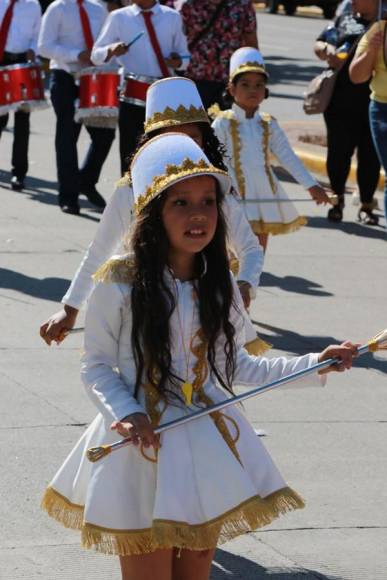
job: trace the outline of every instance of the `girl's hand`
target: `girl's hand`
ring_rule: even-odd
[[[243,281],[239,281],[237,282],[239,289],[246,311],[249,307],[251,302],[250,290],[251,286],[248,282]]]
[[[318,358],[319,362],[332,358],[338,359],[341,362],[339,362],[319,371],[318,374],[325,374],[331,372],[342,372],[351,368],[352,366],[353,358],[358,357],[357,350],[360,344],[354,344],[348,341],[347,341],[339,345],[333,345],[329,346],[321,352]]]
[[[308,190],[312,198],[316,203],[318,205],[322,204],[326,205],[328,202],[328,204],[332,204],[332,202],[329,197],[325,190],[322,186],[318,185],[317,185],[310,187]]]
[[[135,413],[126,417],[120,421],[116,421],[112,423],[111,428],[112,430],[116,430],[122,437],[130,437],[134,445],[139,445],[140,441],[146,447],[152,446],[156,449],[160,448],[159,437],[155,433],[147,415],[140,413]]]
[[[78,310],[68,305],[64,305],[63,309],[51,316],[40,328],[40,335],[45,342],[50,346],[53,339],[58,344],[64,340],[67,335],[68,331],[74,327],[78,313]]]

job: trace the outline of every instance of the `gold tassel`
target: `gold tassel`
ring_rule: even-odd
[[[261,220],[253,220],[249,221],[250,225],[252,229],[255,234],[270,234],[274,235],[285,234],[293,232],[298,230],[307,224],[307,218],[303,216],[299,216],[291,222],[287,223],[267,223]]]
[[[274,178],[270,164],[270,127],[271,115],[267,113],[261,113],[261,125],[263,129],[263,145],[265,164],[265,171],[269,181],[273,194],[276,194],[277,190],[277,186]]]
[[[257,338],[245,344],[244,347],[250,355],[259,356],[271,349],[273,345],[265,341],[257,336]]]

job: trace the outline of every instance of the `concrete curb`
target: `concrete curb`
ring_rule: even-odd
[[[321,155],[316,155],[316,154],[301,148],[295,148],[295,152],[304,164],[307,169],[312,172],[322,176],[327,177],[326,164],[326,158]],[[349,181],[356,183],[356,175],[357,167],[356,163],[352,163],[350,172],[349,177]],[[383,171],[381,171],[379,180],[378,185],[378,189],[384,190],[385,176]]]

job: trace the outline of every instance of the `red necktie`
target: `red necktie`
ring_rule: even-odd
[[[162,73],[163,77],[169,77],[170,73],[163,57],[157,36],[151,19],[153,12],[151,11],[143,11],[142,13],[151,43],[154,52],[158,62],[160,69]]]
[[[1,24],[0,31],[0,62],[2,61],[4,56],[4,52],[7,40],[9,30],[13,14],[13,11],[16,0],[11,0],[11,1],[5,13]]]
[[[77,0],[82,28],[83,32],[84,39],[88,50],[91,51],[93,47],[94,42],[88,15],[83,5],[83,0]]]

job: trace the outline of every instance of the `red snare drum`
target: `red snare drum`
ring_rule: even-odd
[[[75,114],[75,120],[91,126],[115,127],[118,117],[118,91],[120,83],[120,76],[117,69],[96,67],[90,67],[83,70],[79,73],[79,101],[78,108]]]
[[[40,65],[33,63],[26,63],[0,67],[0,109],[2,114],[7,110],[18,109],[22,109],[27,111],[48,106],[44,94],[44,88],[43,81],[44,75]]]
[[[142,75],[129,74],[125,76],[124,88],[120,95],[120,99],[125,102],[145,107],[146,101],[146,94],[149,87],[152,83],[159,79],[157,77],[153,77]]]

